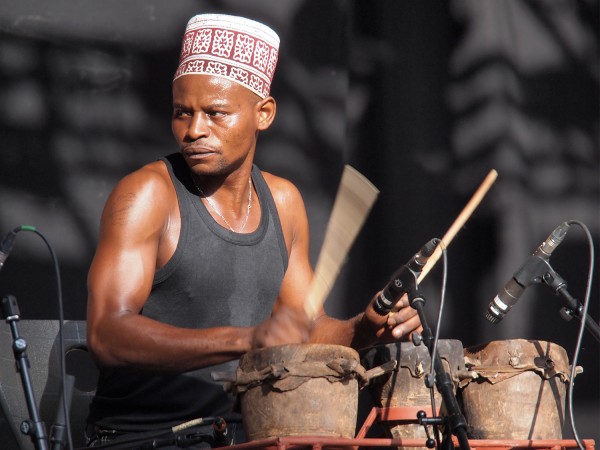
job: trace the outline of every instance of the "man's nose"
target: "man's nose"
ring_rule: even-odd
[[[192,117],[189,127],[188,132],[190,139],[195,140],[205,137],[208,137],[210,133],[210,129],[208,125],[207,117],[203,113],[195,112]]]

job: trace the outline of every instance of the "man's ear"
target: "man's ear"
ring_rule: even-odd
[[[258,118],[258,130],[263,131],[269,128],[273,121],[276,115],[276,103],[273,97],[269,96],[262,100],[257,104]]]

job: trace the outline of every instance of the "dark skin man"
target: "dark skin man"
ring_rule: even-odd
[[[236,359],[251,349],[290,343],[312,342],[343,345],[362,348],[373,344],[405,338],[421,327],[417,316],[404,297],[398,304],[399,310],[389,316],[379,316],[368,304],[364,312],[348,320],[335,320],[321,311],[316,320],[307,320],[303,305],[313,274],[309,259],[309,230],[305,207],[298,189],[288,180],[263,172],[279,215],[289,259],[289,264],[270,318],[255,327],[237,327],[225,326],[206,329],[191,329],[174,327],[140,315],[151,290],[155,271],[165,265],[174,254],[180,234],[181,220],[177,196],[164,162],[157,161],[146,165],[121,180],[109,197],[102,215],[99,242],[89,274],[88,322],[88,346],[98,364],[108,367],[133,367],[163,373],[180,373]],[[172,131],[196,184],[204,195],[198,195],[216,222],[223,226],[249,233],[258,227],[262,212],[253,184],[249,182],[259,132],[269,129],[276,115],[276,101],[271,97],[262,98],[243,86],[222,77],[195,73],[174,80]],[[255,200],[249,209],[249,198]]]

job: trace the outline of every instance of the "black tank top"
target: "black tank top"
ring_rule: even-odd
[[[246,234],[236,233],[222,227],[214,220],[201,201],[193,184],[188,167],[180,154],[172,154],[162,159],[167,166],[177,193],[181,218],[181,230],[178,244],[173,256],[165,266],[156,271],[151,293],[141,314],[161,322],[183,328],[207,328],[221,326],[253,326],[268,318],[278,293],[289,260],[279,219],[271,193],[259,169],[255,165],[252,170],[252,178],[262,210],[260,225],[256,231]],[[236,371],[237,361],[227,363],[177,375],[157,375],[144,372],[118,369],[101,369],[97,390],[90,408],[89,422],[103,427],[126,431],[142,431],[170,426],[195,418],[213,416],[232,417],[233,397],[224,391],[223,386],[211,380],[211,371]]]

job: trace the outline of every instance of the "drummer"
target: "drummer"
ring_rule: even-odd
[[[250,349],[289,343],[311,342],[346,345],[358,349],[379,341],[405,338],[421,326],[414,310],[402,302],[400,311],[388,317],[376,314],[370,305],[364,312],[348,320],[335,320],[321,311],[316,320],[308,320],[302,305],[313,275],[309,259],[309,233],[306,212],[300,192],[290,181],[258,169],[253,162],[259,133],[268,129],[276,117],[276,100],[268,94],[278,56],[279,38],[271,28],[246,18],[221,15],[198,15],[189,20],[183,39],[180,60],[172,86],[173,104],[172,129],[179,151],[149,163],[123,178],[110,194],[101,217],[99,243],[88,275],[88,345],[101,371],[96,393],[91,405],[86,432],[90,446],[168,428],[192,419],[221,416],[235,425],[231,396],[209,376],[213,370],[235,370],[238,358]]]

